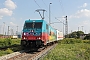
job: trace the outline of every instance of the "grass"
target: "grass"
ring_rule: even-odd
[[[0,56],[6,55],[14,52],[19,51],[21,50],[21,46],[17,46],[19,47],[9,48],[5,49],[7,50],[0,50]]]
[[[0,39],[0,48],[5,47],[13,46],[10,48],[5,49],[7,50],[0,50],[0,56],[1,56],[12,53],[18,51],[22,50],[21,49],[20,42],[21,39]],[[17,47],[14,47],[15,46]]]
[[[0,48],[7,47],[15,45],[20,45],[20,39],[12,39],[7,38],[3,39],[0,39]]]
[[[8,48],[9,49],[2,51],[4,50],[0,50],[0,56],[1,56],[12,53],[14,52],[12,50]]]
[[[56,48],[51,51],[48,55],[41,59],[42,60],[90,60],[90,44],[89,43],[85,43],[81,42],[82,43],[77,43],[71,44],[73,43],[68,44],[62,43],[64,44],[59,43],[56,47]]]

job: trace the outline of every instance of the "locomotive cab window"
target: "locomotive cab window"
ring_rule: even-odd
[[[41,29],[42,27],[42,22],[33,22],[31,23],[25,23],[24,28],[37,28]]]
[[[38,22],[36,23],[35,24],[35,28],[42,28],[42,22]]]

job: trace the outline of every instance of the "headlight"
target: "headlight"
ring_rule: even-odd
[[[26,39],[25,36],[24,39]]]
[[[23,34],[26,35],[26,33]]]
[[[23,35],[28,35],[28,32],[24,32]]]
[[[22,38],[25,39],[27,39],[27,37]]]
[[[40,37],[37,39],[42,39]]]
[[[37,39],[41,39],[39,36]]]

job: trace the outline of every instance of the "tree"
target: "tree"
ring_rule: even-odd
[[[82,31],[77,31],[77,38],[80,38],[80,35],[83,35],[85,33]]]
[[[87,35],[86,35],[84,39],[90,40],[90,33]]]
[[[85,33],[81,31],[75,31],[69,34],[69,38],[80,38],[80,34],[81,35]]]

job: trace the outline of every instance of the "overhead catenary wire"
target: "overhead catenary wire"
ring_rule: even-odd
[[[42,1],[47,9],[49,10],[49,9],[45,2],[42,0]],[[49,16],[47,14],[46,16],[49,18]],[[47,12],[48,12],[48,11],[47,10]]]
[[[59,0],[59,4],[61,7],[63,14],[65,14],[65,12],[62,2],[62,0]]]
[[[48,8],[45,2],[42,0],[42,1],[47,9],[48,9]],[[49,18],[49,16],[47,14],[46,16]],[[47,12],[48,12],[48,11],[47,10]]]
[[[56,17],[54,18],[60,22],[51,22],[54,23],[63,23],[64,26],[65,24],[65,23],[61,21],[57,18]],[[63,5],[61,5],[63,13],[64,15],[64,12]],[[48,8],[44,1],[42,0],[42,1],[46,7],[47,8]],[[59,4],[60,2],[60,0],[59,0]],[[53,15],[52,12],[51,14]],[[50,12],[51,12],[51,11],[50,10]],[[62,16],[62,18],[63,18],[63,17]],[[64,29],[63,28],[63,30],[64,30]]]
[[[59,22],[64,24],[65,26],[65,23],[61,21],[57,18],[55,16],[55,19],[59,21]]]
[[[54,18],[55,16],[51,13],[51,9],[50,11],[49,8],[43,0],[42,1],[46,7],[52,15]],[[48,16],[48,18],[49,18],[49,17]]]
[[[63,8],[62,0],[59,0],[59,4],[61,7],[61,9],[63,13],[63,15],[65,15],[64,6]],[[61,19],[57,19],[59,18],[57,17],[54,18],[59,21],[64,24],[65,26],[65,23],[61,21],[59,20]],[[66,18],[64,17],[59,17],[60,18]]]
[[[41,8],[37,2],[36,1],[36,0],[33,1],[37,4],[37,5],[40,9]]]
[[[61,7],[63,14],[65,14],[64,8],[63,7],[62,0],[61,1],[59,0],[59,3]],[[42,1],[46,7],[47,8],[48,8],[45,2],[42,0]],[[58,17],[56,17],[51,13],[55,18],[56,19]],[[51,11],[50,10],[50,12],[51,12]]]
[[[54,16],[55,18],[56,19],[59,20],[59,23],[63,23],[63,25],[66,25],[64,24],[65,23],[59,20],[58,18],[55,17],[54,15],[51,13],[53,17]],[[62,4],[60,4],[63,14],[65,14],[65,12]],[[49,9],[43,0],[42,1],[46,7],[48,8],[49,11]],[[41,8],[37,2],[34,0],[34,2]],[[59,0],[59,3],[61,3],[60,0]],[[51,12],[50,10],[49,12]],[[50,22],[53,23],[53,22]],[[49,17],[47,16],[49,18]],[[65,18],[63,17],[63,18]],[[57,23],[57,22],[56,22]],[[64,28],[64,27],[63,27]],[[63,29],[64,30],[64,29]]]
[[[46,7],[48,10],[48,8],[45,2],[42,0],[42,1]]]
[[[63,14],[64,16],[65,13],[64,8],[62,2],[62,0],[59,0],[59,4],[61,7]],[[54,18],[60,21],[58,18],[58,17],[57,17]],[[64,17],[59,17],[60,18],[66,18]]]
[[[41,6],[36,2],[36,0],[33,1],[36,3],[39,8],[41,8]],[[49,18],[48,15],[46,15]],[[43,1],[44,2],[44,1]],[[45,4],[45,3],[44,3]]]
[[[39,8],[41,8],[41,7],[37,2],[36,0],[33,1],[36,3]],[[43,0],[42,1],[48,10],[49,10],[49,9]],[[47,14],[46,16],[49,18]],[[51,14],[53,15],[52,12]],[[48,12],[48,11],[47,10],[47,12]],[[50,10],[50,12],[51,12],[51,11]]]
[[[65,12],[63,6],[62,1],[59,0],[59,3],[62,9],[63,14],[65,14]],[[37,2],[36,0],[33,1],[37,4],[37,5],[40,9],[41,7]],[[42,1],[48,10],[49,10],[49,9],[45,2],[42,0]],[[51,13],[55,18],[56,19],[60,21],[60,20]],[[46,16],[49,18],[47,14]],[[50,10],[50,12],[51,12],[51,11]]]

